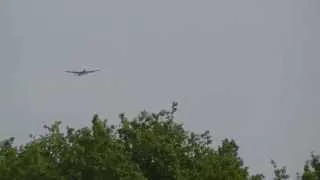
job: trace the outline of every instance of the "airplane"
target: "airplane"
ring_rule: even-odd
[[[95,72],[100,71],[99,69],[90,70],[86,70],[84,67],[82,70],[78,71],[72,71],[68,70],[64,72],[71,73],[73,73],[75,75],[80,76]]]

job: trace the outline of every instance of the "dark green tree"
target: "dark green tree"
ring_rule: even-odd
[[[272,164],[274,170],[273,173],[274,171],[274,176],[273,180],[285,180],[290,178],[291,177],[287,174],[287,170],[286,166],[283,166],[279,168],[274,160],[271,160],[271,164]]]
[[[47,132],[38,137],[31,136],[31,140],[18,148],[12,146],[13,138],[3,141],[0,147],[0,180],[19,180],[23,179],[42,180],[92,180],[161,180],[192,180],[196,179],[207,180],[262,180],[264,175],[250,175],[238,153],[239,148],[233,139],[225,139],[217,149],[211,147],[212,140],[209,130],[199,134],[187,131],[183,128],[183,124],[176,123],[174,115],[177,110],[177,103],[173,103],[170,110],[163,110],[157,113],[149,113],[143,110],[135,119],[129,120],[124,114],[120,114],[121,123],[117,126],[107,126],[107,120],[101,120],[98,115],[94,115],[91,126],[78,129],[67,127],[64,133],[61,129],[61,121],[56,121],[50,126],[44,126]]]
[[[185,180],[201,179],[238,180],[244,180],[249,178],[248,168],[244,166],[242,161],[237,152],[239,148],[233,140],[225,139],[220,147],[216,150],[211,147],[212,139],[208,130],[201,134],[185,131],[182,124],[178,124],[174,122],[174,114],[177,110],[177,103],[173,103],[170,111],[165,110],[155,113],[150,114],[144,110],[138,117],[131,121],[126,118],[124,114],[120,114],[121,126],[118,130],[119,136],[126,146],[126,150],[132,154],[132,159],[141,169],[147,179],[158,180],[174,180],[178,179]]]
[[[312,151],[311,155],[311,159],[306,161],[304,168],[304,171],[302,176],[302,180],[320,180],[320,157],[319,155],[315,155]]]
[[[76,130],[67,127],[67,134],[60,133],[60,126],[61,122],[56,122],[50,127],[46,126],[48,133],[38,138],[35,138],[30,142],[18,149],[11,148],[1,149],[0,154],[4,158],[0,165],[0,179],[6,180],[13,179],[53,180],[86,179],[100,180],[107,179],[116,180],[123,179],[132,179],[141,180],[145,179],[138,168],[130,159],[130,154],[127,153],[122,143],[115,138],[111,128],[107,127],[105,123],[100,121],[96,115],[93,119],[91,128],[84,128]]]

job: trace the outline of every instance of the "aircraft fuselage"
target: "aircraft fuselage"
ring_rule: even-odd
[[[80,76],[84,75],[98,71],[100,71],[98,69],[94,70],[88,70],[84,69],[80,71],[67,71],[65,72],[72,73],[75,75]]]

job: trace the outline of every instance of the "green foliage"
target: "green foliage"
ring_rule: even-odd
[[[290,177],[287,173],[287,171],[286,173],[287,169],[286,166],[284,166],[280,168],[279,168],[274,160],[271,160],[271,163],[274,169],[274,174],[275,178],[274,176],[273,180],[285,180],[290,178]]]
[[[209,130],[199,134],[187,131],[183,128],[183,124],[176,123],[174,115],[177,110],[177,103],[173,103],[170,110],[163,110],[158,113],[150,113],[143,111],[130,121],[124,114],[119,114],[120,122],[119,126],[107,125],[107,120],[102,120],[95,114],[92,120],[91,126],[78,129],[67,127],[65,132],[61,132],[61,121],[56,121],[50,126],[45,126],[46,133],[38,137],[31,136],[31,140],[20,147],[12,147],[14,137],[0,142],[0,180],[19,180],[23,179],[42,180],[90,180],[191,180],[197,179],[206,180],[264,180],[263,174],[251,175],[238,154],[239,147],[233,139],[224,139],[217,149],[211,147],[212,140]],[[312,160],[306,163],[303,180],[314,180],[319,179],[320,166],[319,157],[313,155]],[[273,160],[275,180],[288,179],[285,167],[278,168]]]
[[[304,167],[304,171],[302,176],[302,180],[320,180],[320,156],[313,153],[311,153],[311,159],[307,161]]]
[[[0,164],[0,180],[12,179],[55,180],[84,179],[102,180],[107,178],[117,180],[133,179],[140,180],[145,179],[138,168],[130,159],[130,154],[126,152],[123,143],[116,139],[112,129],[110,128],[95,115],[93,119],[91,128],[84,128],[77,130],[68,127],[66,135],[60,132],[60,126],[61,122],[56,122],[50,127],[46,126],[48,133],[38,138],[33,138],[33,140],[20,148],[9,148],[1,149],[0,154],[3,158]]]
[[[258,175],[253,175],[248,179],[251,180],[262,180],[266,177],[262,174],[256,174]]]

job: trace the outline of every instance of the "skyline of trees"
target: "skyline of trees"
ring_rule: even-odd
[[[107,120],[101,120],[96,113],[93,117],[90,127],[75,129],[67,126],[64,133],[61,129],[61,121],[57,121],[49,126],[44,126],[47,132],[38,137],[32,136],[30,141],[18,147],[13,145],[14,137],[0,141],[0,180],[25,179],[41,180],[45,179],[52,180],[85,180],[89,179],[98,180],[106,179],[123,180],[131,179],[135,180],[191,180],[196,179],[207,180],[211,179],[226,180],[264,180],[264,174],[249,174],[250,167],[246,166],[243,160],[238,153],[239,147],[233,139],[224,139],[216,149],[212,147],[212,138],[209,131],[198,134],[184,129],[182,124],[176,123],[174,116],[177,110],[178,103],[174,102],[169,110],[163,110],[157,113],[150,113],[146,111],[140,112],[137,117],[130,120],[124,113],[119,115],[120,125],[108,125]],[[297,179],[308,180],[320,180],[320,156],[313,153],[302,168],[302,173],[295,176],[287,174],[286,166],[278,167],[275,160],[271,160],[270,164],[274,171],[273,180]]]

